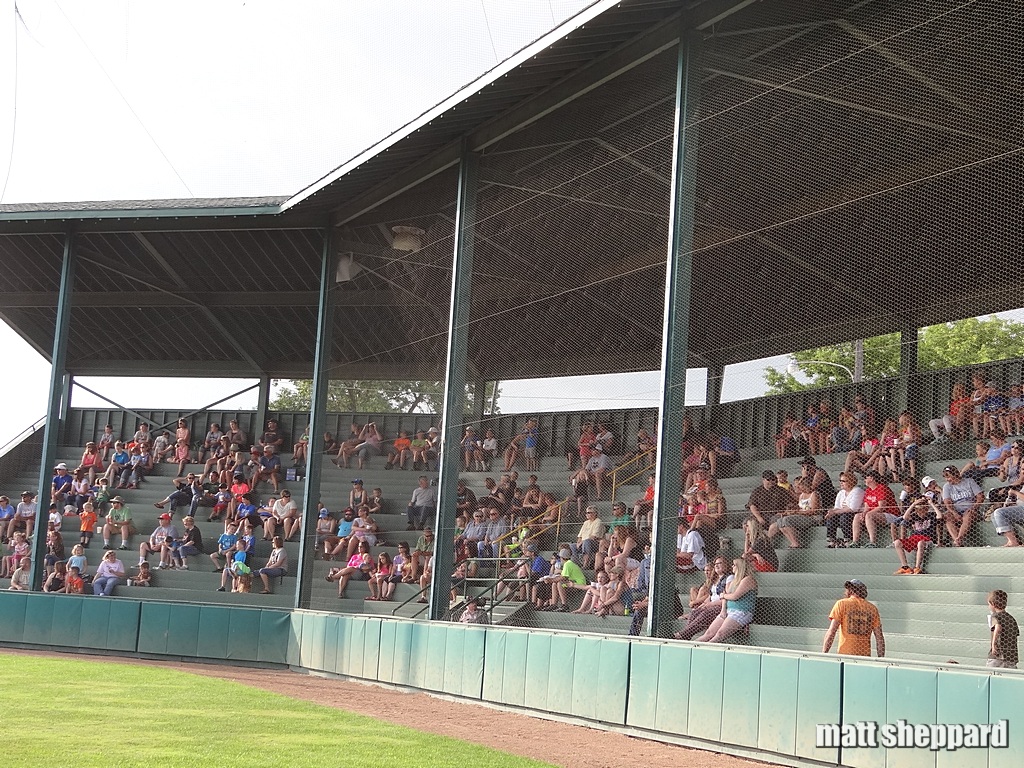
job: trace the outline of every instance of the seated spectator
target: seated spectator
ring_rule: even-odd
[[[66,592],[67,584],[67,572],[66,563],[62,560],[54,563],[52,572],[50,572],[43,584],[43,591],[49,593],[62,593]]]
[[[138,566],[138,573],[132,578],[127,578],[127,586],[132,587],[150,587],[152,583],[153,574],[148,562]]]
[[[44,569],[47,574],[51,571],[56,562],[65,560],[65,547],[62,534],[51,522],[48,528],[46,540],[46,553],[44,559]]]
[[[732,438],[714,433],[708,433],[708,454],[711,476],[716,478],[728,476],[739,462],[740,458],[738,446]]]
[[[980,481],[985,478],[997,476],[1004,461],[1011,451],[1011,445],[1006,442],[1005,436],[1000,428],[996,427],[989,431],[990,443],[980,442],[976,445],[976,459],[972,462],[968,462],[961,471],[962,476]]]
[[[594,448],[600,446],[601,450],[607,455],[612,455],[616,446],[616,442],[614,434],[609,430],[605,424],[599,422],[594,425]]]
[[[111,424],[106,424],[97,444],[97,448],[104,464],[108,462],[110,453],[117,439],[115,435]]]
[[[368,581],[373,573],[375,565],[370,553],[370,546],[364,541],[359,543],[357,552],[350,557],[345,567],[332,569],[325,578],[329,582],[337,581],[339,585],[338,590],[338,599],[345,599],[347,584],[353,579],[360,581]]]
[[[377,522],[370,517],[367,505],[361,505],[356,511],[356,517],[353,521],[351,534],[349,540],[347,556],[351,557],[355,552],[359,543],[365,542],[371,547],[376,546],[378,542],[377,533],[379,529]]]
[[[491,471],[492,462],[497,455],[499,448],[498,441],[492,429],[486,429],[479,453],[478,466],[478,471]],[[527,456],[527,464],[529,465],[529,458]],[[537,449],[534,446],[534,455]],[[529,472],[529,466],[526,468]]]
[[[426,476],[419,476],[418,481],[418,486],[413,492],[407,508],[408,525],[406,530],[424,529],[428,519],[433,519],[436,514],[436,489],[430,485],[429,480]]]
[[[802,547],[798,533],[807,531],[821,520],[821,508],[819,494],[811,488],[811,479],[803,476],[797,480],[798,497],[796,509],[775,517],[768,528],[767,535],[769,539],[774,541],[775,537],[781,532],[789,543],[791,549],[797,549]]]
[[[704,569],[707,563],[707,558],[706,554],[709,543],[704,536],[710,537],[712,533],[705,529],[702,518],[698,515],[688,527],[685,517],[680,519],[677,527],[676,568],[676,573],[687,573]]]
[[[547,610],[569,611],[567,594],[569,589],[586,589],[588,582],[582,570],[572,559],[571,551],[567,547],[559,550],[559,557],[561,564],[561,570],[558,575],[550,580],[555,593],[551,603],[547,606]]]
[[[9,590],[14,591],[30,591],[31,569],[31,559],[30,555],[26,554],[21,557],[17,566],[11,575],[10,580]]]
[[[602,588],[594,609],[596,615],[603,618],[609,615],[622,615],[626,612],[622,597],[627,589],[624,574],[624,569],[620,566],[613,566],[608,572],[608,582]]]
[[[817,466],[815,458],[811,456],[807,456],[799,462],[801,469],[800,478],[807,478],[810,482],[812,490],[817,492],[822,506],[830,505],[836,496],[836,489],[827,472],[823,469]]]
[[[767,526],[772,516],[776,514],[783,514],[796,508],[795,498],[787,491],[779,486],[777,475],[770,470],[765,470],[762,474],[762,482],[760,486],[752,491],[747,503],[747,508],[752,516],[763,526]]]
[[[197,455],[197,463],[203,463],[208,452],[216,451],[222,444],[222,442],[227,436],[222,432],[219,423],[211,423],[207,433],[200,445]],[[208,474],[208,469],[203,473]],[[224,443],[224,445],[229,445],[229,443]]]
[[[981,517],[980,508],[985,499],[979,485],[974,479],[961,477],[958,469],[951,464],[944,468],[942,473],[945,481],[942,488],[942,497],[945,508],[943,517],[954,547],[963,546],[964,540],[972,524]]]
[[[385,590],[385,585],[390,584],[394,569],[394,563],[389,555],[385,552],[381,552],[378,556],[375,570],[370,577],[368,585],[371,595],[365,599],[372,601],[382,601],[386,599],[384,596]]]
[[[270,578],[282,578],[287,574],[288,564],[288,557],[280,536],[275,536],[272,542],[273,548],[269,557],[267,564],[257,572],[262,580],[264,588],[260,594],[272,594],[270,587]]]
[[[353,508],[349,507],[342,511],[342,518],[339,522],[334,536],[329,536],[324,539],[324,560],[330,561],[334,557],[339,555],[347,557],[348,549],[356,514]]]
[[[753,622],[758,585],[754,571],[745,559],[738,558],[733,561],[733,579],[726,587],[721,596],[722,607],[720,612],[700,639],[701,642],[722,643]]]
[[[650,455],[650,460],[653,461],[653,453],[657,447],[657,440],[654,432],[648,432],[645,428],[640,428],[637,433],[635,444],[635,452],[628,458],[636,459],[642,456]]]
[[[610,579],[609,573],[603,569],[596,572],[595,576],[595,580],[590,583],[585,592],[580,608],[571,612],[577,614],[596,614],[605,586],[609,583]]]
[[[877,424],[875,412],[873,408],[867,401],[865,395],[858,393],[855,397],[852,410],[853,414],[855,428],[859,429],[862,434],[877,434]]]
[[[110,596],[116,586],[124,581],[126,575],[124,566],[114,551],[108,549],[104,554],[93,578],[92,585],[94,595]]]
[[[1007,492],[1008,496],[1006,504],[995,507],[992,518],[995,529],[997,533],[1004,536],[1006,540],[1004,546],[1009,547],[1021,546],[1015,528],[1016,524],[1024,524],[1024,490],[1017,488],[1009,488]]]
[[[751,517],[744,521],[743,527],[744,531],[744,552],[743,557],[752,565],[755,570],[762,572],[777,572],[779,567],[777,554],[771,541],[767,536],[761,523],[757,518]]]
[[[939,505],[941,496],[933,479],[927,476],[922,482],[928,481],[928,485],[923,485],[924,493],[919,495],[910,502],[902,518],[902,529],[900,537],[893,541],[901,565],[894,575],[924,574],[924,560],[929,547],[936,542],[937,522],[942,516],[942,511]],[[916,552],[915,566],[911,569],[907,560],[907,552]]]
[[[236,549],[236,544],[238,540],[237,532],[238,528],[237,524],[233,522],[228,522],[224,533],[219,536],[216,545],[215,552],[210,554],[210,560],[215,565],[214,572],[222,572],[224,569],[220,562],[220,558],[224,557],[228,565]]]
[[[783,423],[775,439],[776,457],[780,460],[808,453],[808,447],[803,435],[803,426],[794,413],[790,412],[785,415]]]
[[[613,528],[606,553],[598,552],[595,558],[595,568],[604,568],[608,559],[614,560],[614,565],[618,565],[624,568],[627,575],[639,567],[639,560],[636,558],[643,555],[644,541],[639,532],[631,523]]]
[[[163,461],[167,461],[174,451],[174,445],[171,441],[171,433],[165,429],[164,431],[156,435],[153,441],[152,447],[150,451],[153,465],[157,465]]]
[[[336,539],[337,521],[334,519],[329,510],[320,503],[318,506],[318,515],[315,533],[315,540],[316,550],[320,549],[328,539]],[[267,528],[265,524],[263,541],[272,540],[273,534],[271,533],[268,538]]]
[[[107,470],[106,477],[110,486],[116,486],[122,473],[128,466],[131,456],[129,452],[121,441],[116,441],[114,447]]]
[[[645,524],[647,529],[652,528],[652,520],[654,503],[655,483],[655,474],[651,473],[648,477],[647,482],[647,487],[643,497],[634,501],[633,512],[633,521],[635,526],[640,530]]]
[[[597,508],[592,505],[588,505],[585,510],[586,519],[581,526],[575,543],[571,545],[574,556],[582,556],[582,567],[587,570],[593,565],[595,557],[606,532],[606,527],[599,517]]]
[[[412,451],[411,441],[406,431],[400,431],[399,435],[393,442],[389,452],[389,458],[385,465],[385,470],[389,470],[396,466],[400,467],[402,470],[406,470],[406,462],[409,461]]]
[[[886,459],[889,473],[895,482],[900,482],[903,475],[917,476],[917,462],[919,447],[921,439],[921,431],[909,411],[904,411],[900,414],[897,424],[897,438],[894,445],[890,447]]]
[[[370,422],[361,430],[358,436],[358,442],[352,450],[357,459],[357,465],[360,470],[364,469],[366,460],[371,456],[379,455],[381,445],[383,438],[379,432],[376,423]]]
[[[280,457],[274,453],[275,449],[271,444],[263,445],[263,453],[258,460],[250,484],[250,490],[256,491],[260,482],[270,480],[275,493],[279,492],[280,483],[281,463]]]
[[[497,558],[500,553],[495,544],[510,532],[508,524],[497,508],[492,507],[487,510],[487,522],[485,527],[483,539],[477,543],[476,556],[482,558]]]
[[[590,457],[587,461],[585,466],[587,475],[590,483],[594,485],[596,492],[595,500],[599,501],[602,500],[605,481],[606,476],[611,472],[614,466],[611,460],[604,452],[600,444],[595,444]]]
[[[822,429],[817,405],[812,403],[807,406],[807,412],[801,428],[802,438],[807,445],[809,454],[822,454],[827,452],[827,433]]]
[[[1019,439],[1010,445],[1010,450],[1006,455],[1000,467],[998,476],[1000,481],[1006,483],[1012,487],[1020,487],[1024,482],[1024,440]]]
[[[999,426],[1004,434],[1019,435],[1024,431],[1024,398],[1021,385],[1014,384],[1010,387],[1007,393],[1007,406],[999,416]]]
[[[272,514],[283,535],[283,541],[292,541],[301,531],[302,518],[299,510],[288,489],[281,490],[280,498],[274,504],[272,508]]]
[[[298,467],[307,460],[308,447],[310,436],[310,425],[307,424],[297,441],[293,446],[293,466]]]
[[[464,471],[471,471],[478,456],[481,450],[481,444],[475,433],[475,429],[471,426],[466,428],[460,443],[460,450],[462,454]],[[482,460],[478,463],[482,464]]]
[[[836,494],[832,509],[825,512],[824,519],[828,544],[827,548],[837,548],[846,546],[853,538],[853,521],[856,514],[862,509],[864,492],[858,485],[858,480],[854,473],[842,472],[840,476],[840,491]],[[838,533],[841,529],[845,535],[843,540],[838,539]]]
[[[82,505],[88,501],[92,500],[94,496],[91,484],[85,474],[84,470],[80,468],[76,468],[71,474],[72,482],[63,507],[70,507],[76,514],[81,511]]]
[[[266,430],[257,441],[257,445],[261,451],[269,445],[272,449],[271,453],[276,455],[279,454],[284,444],[284,435],[279,431],[278,422],[273,419],[268,420]]]
[[[120,533],[122,541],[118,549],[127,550],[134,529],[131,510],[124,502],[123,497],[116,496],[111,499],[111,507],[107,514],[102,532],[105,550],[113,549],[110,543],[113,534]]]
[[[169,567],[188,571],[188,558],[197,556],[205,551],[201,532],[195,525],[193,516],[184,516],[183,521],[184,531],[180,537],[165,541],[161,555],[161,560],[168,563]]]
[[[152,456],[143,450],[143,444],[137,444],[129,450],[128,464],[121,472],[118,489],[137,489],[143,481],[148,471],[152,466]]]
[[[178,530],[172,523],[170,514],[165,513],[159,516],[159,523],[149,538],[140,545],[139,552],[139,564],[146,562],[148,554],[155,553],[160,555],[160,560],[157,569],[170,568],[170,555],[164,553],[164,544],[179,538]]]
[[[898,507],[894,494],[877,471],[870,471],[865,474],[865,489],[862,509],[854,515],[852,538],[847,546],[856,548],[861,546],[859,542],[861,530],[866,527],[869,540],[863,547],[870,548],[877,548],[877,528],[879,524],[889,524],[892,539],[896,539],[896,525],[899,520]]]
[[[11,553],[3,557],[3,562],[2,569],[0,569],[0,578],[11,578],[12,574],[19,566],[22,558],[28,556],[31,551],[31,546],[23,532],[16,532],[8,543],[8,551]]]
[[[61,507],[68,503],[73,503],[73,497],[74,493],[72,489],[73,482],[73,478],[68,471],[67,465],[63,463],[58,463],[55,468],[55,473],[51,483],[51,501],[57,504]]]
[[[249,444],[247,433],[240,428],[237,420],[231,419],[229,423],[228,429],[225,434],[228,438],[229,445],[237,445],[239,450],[244,450]]]
[[[698,590],[697,594],[691,594],[690,611],[685,617],[686,625],[684,629],[673,636],[677,639],[691,640],[699,634],[706,632],[716,617],[720,616],[722,604],[722,595],[733,580],[731,561],[723,555],[717,555],[714,560],[713,564],[709,564],[703,591]]]
[[[415,580],[419,578],[422,571],[428,561],[433,558],[435,543],[434,534],[431,526],[424,526],[422,533],[418,538],[414,546],[414,550],[411,554],[412,570],[411,576]]]
[[[0,495],[0,537],[10,538],[7,529],[15,519],[16,513],[16,508],[10,501],[9,497],[5,495]]]
[[[876,466],[878,461],[884,454],[883,444],[874,433],[866,431],[866,427],[857,428],[863,436],[859,449],[848,451],[844,472],[856,472],[862,475]]]
[[[22,492],[20,501],[15,510],[14,515],[8,519],[6,529],[5,538],[10,539],[16,531],[23,531],[28,538],[32,535],[37,515],[37,506],[35,501],[36,493],[27,490]]]
[[[69,576],[73,571],[82,578],[88,577],[88,563],[82,546],[79,544],[72,547],[71,552],[71,556],[67,559],[66,564]]]
[[[428,467],[428,453],[429,442],[424,431],[418,430],[410,441],[410,447],[413,471],[425,471]]]
[[[251,581],[251,569],[247,562],[249,556],[245,542],[240,537],[235,543],[233,549],[228,553],[229,557],[226,565],[223,569],[219,569],[221,573],[221,581],[217,591],[222,592],[226,591],[227,579],[232,579],[232,592],[248,591],[245,587],[246,576]]]
[[[370,498],[366,501],[366,506],[368,506],[371,516],[383,514],[385,513],[382,491],[381,487],[376,487],[371,490]]]
[[[830,453],[847,453],[857,447],[861,441],[861,435],[859,430],[856,426],[851,408],[844,405],[840,407],[839,413],[832,426],[828,440]]]
[[[951,439],[956,440],[962,439],[966,435],[967,425],[972,413],[971,397],[961,382],[953,383],[948,414],[928,420],[928,425],[936,442],[943,442]]]
[[[95,442],[90,441],[86,443],[85,449],[77,469],[82,471],[87,478],[89,485],[95,484],[96,477],[104,472],[104,461],[102,455]]]

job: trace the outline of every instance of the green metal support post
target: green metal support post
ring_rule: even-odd
[[[655,637],[671,637],[675,616],[675,563],[678,498],[680,486],[682,420],[684,416],[685,390],[689,338],[696,161],[696,132],[692,120],[696,113],[700,70],[695,61],[699,42],[692,30],[682,29],[678,48],[673,164],[663,326],[661,403],[659,409],[658,457],[654,502],[654,522],[652,536],[652,562],[647,623],[648,634]]]
[[[717,363],[707,365],[706,399],[704,428],[717,429],[717,419],[721,402],[722,389],[724,378],[724,365]]]
[[[266,428],[268,415],[270,383],[270,378],[265,375],[260,375],[258,379],[258,395],[256,413],[254,418],[255,422],[252,426],[249,436],[252,444],[255,444]]]
[[[438,501],[435,525],[435,542],[434,573],[430,591],[429,617],[434,620],[441,619],[447,609],[454,558],[454,538],[456,515],[456,488],[460,467],[460,442],[466,405],[466,377],[471,284],[474,255],[474,235],[478,171],[478,156],[464,142],[460,159],[452,272],[452,282],[444,408],[441,428],[443,444],[437,491]]]
[[[310,438],[306,462],[306,471],[302,510],[302,534],[299,547],[295,601],[295,608],[308,608],[311,592],[316,524],[318,520],[317,506],[320,496],[323,457],[319,448],[321,442],[317,438],[325,431],[328,378],[333,340],[332,335],[334,302],[332,289],[335,272],[335,257],[332,251],[332,228],[327,227],[324,233],[318,307],[317,333],[315,338],[314,365],[311,390]]]
[[[33,560],[30,586],[33,591],[41,590],[43,581],[43,559],[46,549],[46,535],[52,473],[56,458],[61,428],[61,421],[66,393],[66,383],[69,379],[66,372],[66,357],[71,319],[73,286],[75,275],[75,234],[69,230],[65,236],[59,293],[57,299],[56,318],[51,359],[51,371],[47,417],[45,424],[38,486],[37,507],[32,548]]]
[[[900,411],[906,410],[911,404],[917,400],[915,392],[911,391],[914,384],[915,375],[918,371],[919,337],[918,328],[912,323],[907,322],[900,330],[900,380],[898,398],[898,407]]]

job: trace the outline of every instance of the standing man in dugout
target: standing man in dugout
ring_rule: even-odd
[[[822,653],[828,653],[838,631],[839,639],[838,654],[845,655],[871,656],[871,635],[875,637],[877,657],[882,658],[885,654],[885,644],[879,612],[876,606],[867,600],[867,585],[857,579],[851,579],[844,583],[845,597],[837,601],[830,612],[829,617],[831,623],[823,642]]]

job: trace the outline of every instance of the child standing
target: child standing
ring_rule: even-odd
[[[1018,639],[1019,631],[1017,623],[1013,616],[1006,611],[1007,601],[1007,593],[1002,590],[992,590],[988,596],[988,605],[991,611],[989,619],[991,635],[991,645],[987,667],[1016,669],[1018,661]]]
[[[94,534],[98,519],[92,502],[86,502],[83,506],[82,512],[79,514],[80,520],[80,543],[84,549],[89,546],[91,539]]]

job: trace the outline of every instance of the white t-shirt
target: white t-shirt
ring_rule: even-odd
[[[834,509],[847,509],[854,512],[859,512],[863,506],[864,494],[864,489],[859,486],[856,486],[849,490],[843,489],[837,493],[834,505]]]
[[[703,538],[698,531],[691,529],[686,534],[677,536],[677,551],[681,553],[691,553],[694,567],[699,570],[703,570],[706,566],[706,559],[704,553],[704,542]]]

